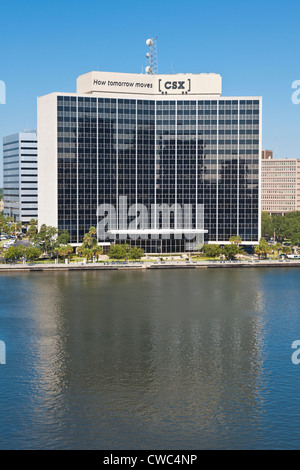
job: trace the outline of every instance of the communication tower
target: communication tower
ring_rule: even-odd
[[[150,38],[146,40],[146,44],[149,48],[149,52],[146,53],[146,57],[148,60],[148,64],[145,70],[147,74],[158,74],[158,69],[157,48],[157,39],[159,38],[155,37],[157,38]]]

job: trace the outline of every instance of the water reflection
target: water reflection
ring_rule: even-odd
[[[93,272],[44,274],[35,278],[31,275],[18,276],[18,281],[30,296],[30,323],[27,327],[31,346],[27,353],[27,361],[22,372],[30,381],[29,401],[32,405],[21,411],[21,417],[29,415],[31,426],[26,435],[16,442],[16,447],[51,448],[239,448],[255,447],[263,432],[268,382],[264,369],[269,317],[265,314],[266,292],[263,286],[263,271],[233,270],[211,270],[132,272]],[[0,439],[0,447],[10,447],[4,439]],[[1,409],[9,397],[0,400]],[[21,317],[18,328],[23,326]],[[0,284],[6,281],[1,277]]]

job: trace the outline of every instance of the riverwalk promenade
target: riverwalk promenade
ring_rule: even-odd
[[[31,264],[0,264],[0,273],[15,272],[67,271],[110,270],[135,270],[158,269],[202,269],[229,268],[267,268],[282,267],[286,268],[291,267],[300,267],[300,260],[234,260],[230,261],[164,261],[120,262],[116,262],[86,263],[78,262],[50,264],[33,263]]]

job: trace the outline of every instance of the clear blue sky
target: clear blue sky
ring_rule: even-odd
[[[183,72],[188,73],[214,72],[223,75],[223,96],[263,96],[263,147],[276,151],[276,157],[300,157],[300,105],[291,104],[292,82],[300,79],[299,55],[300,33],[300,0],[272,1],[266,0],[246,2],[234,0],[216,0],[212,2],[201,0],[138,0],[115,1],[91,0],[18,1],[1,1],[0,6],[0,79],[5,81],[7,89],[6,105],[0,105],[0,188],[2,184],[2,137],[29,128],[36,128],[36,97],[55,91],[74,92],[78,75],[94,70],[140,73],[146,64],[145,54],[146,50],[145,41],[148,37],[158,36],[159,73]]]

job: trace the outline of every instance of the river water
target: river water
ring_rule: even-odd
[[[300,268],[235,268],[231,269],[165,270],[92,272],[12,273],[0,275],[0,339],[6,344],[6,365],[0,365],[0,449],[295,449],[300,448],[300,366],[292,362],[292,343],[300,338]]]

